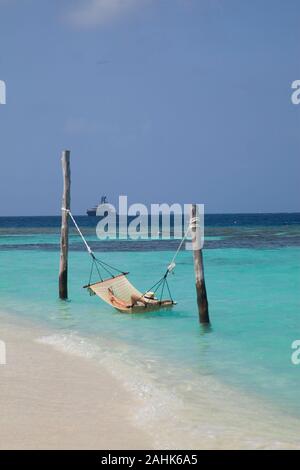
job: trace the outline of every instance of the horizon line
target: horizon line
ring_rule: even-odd
[[[207,215],[260,215],[291,214],[299,214],[300,216],[300,211],[295,211],[263,212],[254,212],[249,212],[204,212],[204,216]],[[43,214],[25,215],[0,215],[0,218],[19,217],[59,217],[62,215],[59,213],[55,214]],[[80,214],[73,214],[77,217],[79,216],[86,217],[100,217],[98,216],[89,216],[86,214],[78,213]],[[138,216],[138,214],[134,215],[132,216]]]

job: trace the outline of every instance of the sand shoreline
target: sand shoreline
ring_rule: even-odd
[[[125,390],[121,383],[100,365],[81,357],[72,356],[56,350],[50,346],[35,341],[46,332],[38,328],[17,323],[15,319],[9,319],[5,314],[1,314],[0,338],[6,345],[7,365],[0,365],[0,396],[1,404],[0,449],[143,449],[152,447],[150,437],[131,423],[131,415],[138,404],[135,397]]]
[[[0,340],[5,341],[7,352],[7,365],[0,365],[0,401],[1,407],[0,430],[0,449],[173,449],[299,449],[298,432],[299,420],[280,412],[259,398],[228,387],[211,376],[203,375],[194,382],[182,383],[181,394],[174,394],[172,387],[160,379],[159,383],[147,375],[147,362],[140,364],[118,357],[118,344],[96,345],[73,332],[41,326],[19,316],[0,312]]]

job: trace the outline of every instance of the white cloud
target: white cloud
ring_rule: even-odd
[[[146,0],[80,0],[77,6],[73,10],[68,13],[68,19],[74,26],[90,28],[110,22],[131,10],[132,8],[145,1]]]

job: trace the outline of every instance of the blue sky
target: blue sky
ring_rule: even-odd
[[[130,202],[155,203],[159,202],[204,203],[207,212],[264,212],[299,211],[300,137],[300,107],[291,104],[291,83],[299,78],[300,4],[298,0],[61,0],[0,0],[0,80],[5,80],[7,88],[7,104],[0,107],[0,215],[58,214],[61,206],[61,182],[60,151],[66,147],[72,150],[72,210],[78,214],[99,201],[101,194],[106,194],[113,203],[119,194],[127,194]]]

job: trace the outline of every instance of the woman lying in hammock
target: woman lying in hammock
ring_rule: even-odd
[[[131,295],[131,304],[129,304],[116,296],[115,295],[112,288],[110,286],[108,289],[109,297],[109,299],[112,305],[117,308],[131,308],[137,306],[144,306],[145,308],[149,305],[147,304],[156,305],[168,303],[170,303],[170,301],[163,301],[161,302],[157,299],[155,297],[153,292],[148,292],[142,296],[139,296],[136,294]]]

